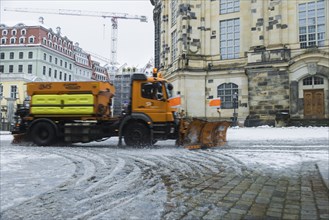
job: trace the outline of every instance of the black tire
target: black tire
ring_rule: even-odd
[[[43,121],[39,121],[41,122],[38,122],[32,126],[30,133],[32,140],[36,145],[41,146],[47,146],[51,145],[55,143],[56,135],[55,129],[53,125],[48,122]]]
[[[150,134],[150,129],[145,125],[141,123],[134,123],[130,125],[127,125],[124,131],[124,140],[127,146],[135,146],[140,147],[147,146],[151,145]]]

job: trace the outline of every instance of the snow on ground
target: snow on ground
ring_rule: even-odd
[[[294,167],[299,166],[303,163],[317,164],[322,175],[327,181],[329,178],[329,127],[289,127],[279,128],[264,126],[260,127],[250,128],[228,128],[227,135],[228,142],[225,148],[225,154],[237,159],[242,163],[255,170],[261,170],[271,172],[276,172],[289,175]]]
[[[36,152],[35,150],[31,150],[27,148],[16,148],[8,151],[2,150],[0,152],[0,191],[1,199],[0,210],[3,210],[13,205],[29,199],[34,196],[46,191],[63,182],[63,180],[68,179],[72,174],[74,172],[75,166],[66,159],[57,155],[51,154],[44,152]],[[1,137],[1,143],[4,139],[11,140],[10,136],[5,138]]]
[[[252,169],[290,175],[292,170],[304,163],[317,164],[323,176],[328,179],[329,174],[329,127],[289,127],[279,128],[264,126],[252,128],[240,128],[236,127],[228,129],[227,134],[228,143],[222,147],[208,149],[222,155],[239,161]],[[40,151],[32,150],[28,147],[11,147],[10,143],[12,139],[11,134],[0,134],[0,167],[1,175],[0,186],[6,183],[5,179],[14,178],[13,183],[9,190],[3,191],[9,184],[7,183],[6,187],[1,187],[1,194],[3,198],[7,198],[1,205],[3,209],[19,202],[17,199],[23,201],[30,197],[29,192],[44,191],[51,187],[60,184],[64,179],[69,178],[73,171],[75,165],[68,163],[65,158],[43,152],[41,147]],[[182,151],[183,149],[174,147],[174,141],[171,140],[167,141],[159,141],[154,149],[132,149],[131,154],[146,154],[150,151],[155,155],[162,155],[171,154],[177,150]],[[21,181],[28,181],[23,177],[30,176],[29,180],[31,189],[26,189],[27,186]],[[117,142],[117,138],[112,138],[106,143],[115,146]],[[89,146],[96,146],[105,142],[98,143],[94,142],[86,145]],[[8,192],[16,192],[10,196]],[[56,171],[52,168],[58,167]],[[6,151],[3,145],[5,143]],[[48,185],[51,182],[53,186]],[[47,178],[52,178],[51,181]]]
[[[229,128],[227,132],[227,137],[228,141],[233,140],[249,140],[268,141],[283,140],[292,141],[301,140],[310,141],[313,139],[320,139],[324,138],[329,140],[329,127],[281,127],[281,128],[266,126],[261,126],[259,127],[245,128],[241,128],[237,127]]]

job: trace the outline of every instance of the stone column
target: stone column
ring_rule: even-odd
[[[298,114],[298,82],[296,81],[291,81],[290,84],[290,113],[291,115]]]

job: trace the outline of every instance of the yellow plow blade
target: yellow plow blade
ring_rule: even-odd
[[[194,119],[192,122],[188,123],[184,119],[181,123],[179,142],[178,143],[188,149],[196,149],[213,147],[220,146],[224,145],[227,141],[226,137],[227,129],[232,123],[226,121],[210,122],[205,121],[197,119]]]

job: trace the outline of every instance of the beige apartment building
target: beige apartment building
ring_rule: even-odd
[[[150,0],[154,7],[155,37],[155,66],[159,68],[163,75],[172,82],[175,88],[175,94],[181,96],[182,102],[181,108],[191,117],[216,118],[220,117],[228,119],[236,115],[239,123],[246,126],[252,126],[265,124],[274,125],[280,118],[325,120],[329,119],[329,91],[328,87],[329,75],[329,14],[329,0]],[[216,108],[208,107],[209,100],[221,97],[222,105],[219,114]]]

